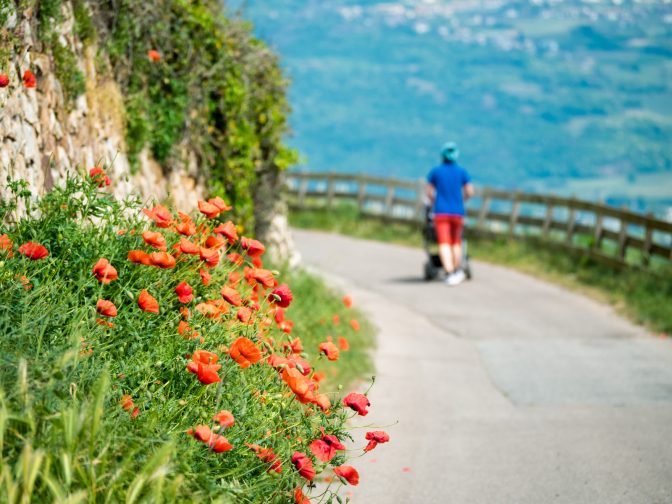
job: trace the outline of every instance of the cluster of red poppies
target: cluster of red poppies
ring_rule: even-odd
[[[37,85],[37,78],[31,70],[27,69],[23,75],[23,84],[25,88],[35,88]],[[150,61],[156,63],[161,60],[161,54],[157,51],[152,49],[147,52],[147,56]],[[10,80],[8,75],[4,73],[0,73],[0,88],[4,88],[9,86]],[[111,181],[106,175],[102,182],[106,185],[110,185]],[[101,171],[101,168],[93,168],[92,170]]]
[[[253,339],[243,336],[238,337],[227,347],[220,345],[217,349],[220,353],[203,348],[192,351],[185,369],[205,386],[221,382],[220,372],[227,363],[219,359],[222,353],[243,370],[256,365],[268,365],[275,369],[288,388],[288,398],[292,395],[313,414],[318,411],[329,415],[333,405],[327,395],[319,392],[319,384],[324,375],[315,372],[301,354],[305,350],[299,337],[290,338],[294,326],[284,314],[294,299],[289,285],[278,283],[273,272],[264,268],[262,257],[265,251],[264,245],[255,239],[238,236],[239,229],[231,220],[212,226],[208,223],[231,209],[220,197],[198,202],[199,211],[206,217],[195,221],[187,214],[178,212],[177,217],[166,207],[159,205],[142,210],[157,229],[131,230],[129,234],[138,234],[149,250],[135,249],[129,251],[127,257],[133,268],[175,269],[176,279],[174,291],[177,300],[160,302],[150,293],[151,285],[137,293],[137,305],[144,313],[159,314],[163,305],[178,306],[180,315],[177,331],[183,338],[205,345],[207,341],[189,325],[194,312],[215,323],[250,325],[254,324]],[[221,432],[234,425],[235,420],[230,411],[221,411],[213,417],[214,426],[199,425],[185,432],[218,454],[235,448]],[[326,433],[322,427],[321,436],[306,445],[315,459],[327,464],[345,447],[335,435]],[[92,267],[91,274],[103,287],[119,280],[119,270],[106,258],[101,256]],[[97,323],[114,330],[114,324],[109,321],[131,307],[117,306],[110,300],[100,298],[96,302]],[[268,468],[269,472],[281,473],[283,459],[270,447],[246,444]],[[311,455],[296,450],[290,458],[297,473],[310,482],[314,479],[316,472]],[[362,416],[367,415],[370,402],[365,395],[353,392],[343,398],[342,404]],[[350,345],[344,337],[338,337],[338,348],[329,337],[317,350],[331,361],[338,359],[340,351],[347,351]],[[38,260],[49,256],[48,250],[41,244],[28,242],[18,247],[18,252],[29,259]],[[211,285],[212,274],[223,259],[234,266],[226,277],[228,281],[217,289]],[[357,486],[360,477],[354,467],[342,465],[333,468],[334,473],[344,482]],[[389,436],[381,431],[366,433],[367,444],[364,452],[390,440]],[[141,409],[135,405],[131,396],[125,393],[119,404],[134,419],[141,415]],[[91,182],[102,188],[110,184],[104,169],[94,167],[89,173]],[[0,237],[0,248],[8,257],[13,257],[13,242],[6,234]],[[269,332],[274,325],[286,341],[276,344]],[[187,280],[187,273],[200,279],[199,294]],[[310,502],[300,488],[294,495],[298,503]],[[342,301],[348,308],[352,305],[352,299],[347,295]],[[209,300],[208,292],[218,292],[218,297]],[[117,234],[124,235],[127,231],[119,230]],[[311,404],[320,409],[311,410]]]
[[[37,80],[36,77],[31,70],[26,70],[23,75],[23,84],[25,88],[35,88],[37,84]],[[8,75],[0,72],[0,88],[4,88],[9,86],[10,80]]]

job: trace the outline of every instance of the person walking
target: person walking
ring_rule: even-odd
[[[441,148],[441,157],[442,163],[431,170],[427,177],[426,193],[432,207],[440,257],[446,275],[445,282],[451,286],[457,285],[464,281],[466,276],[461,268],[462,248],[462,234],[465,214],[464,201],[473,196],[474,188],[468,173],[463,167],[457,164],[459,150],[455,142],[448,142]]]

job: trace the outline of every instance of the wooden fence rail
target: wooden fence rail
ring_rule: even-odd
[[[617,267],[632,266],[649,267],[652,262],[669,263],[672,259],[672,223],[646,215],[593,202],[554,195],[547,195],[482,188],[467,205],[467,235],[509,236],[541,241],[548,245],[589,256],[598,261]],[[348,200],[356,204],[361,215],[421,227],[425,222],[424,181],[339,173],[294,173],[287,173],[286,185],[291,207],[299,209],[318,208],[332,208],[337,200]]]

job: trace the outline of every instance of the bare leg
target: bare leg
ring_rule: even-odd
[[[441,259],[442,264],[446,273],[451,274],[454,270],[453,256],[452,253],[451,246],[447,244],[439,244],[439,255]]]
[[[454,265],[454,269],[457,270],[460,268],[462,255],[462,248],[461,243],[459,244],[455,244],[451,245],[452,261]]]

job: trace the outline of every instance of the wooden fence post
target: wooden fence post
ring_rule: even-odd
[[[334,193],[334,178],[332,173],[328,173],[330,174],[327,174],[327,209],[331,209],[333,205]]]
[[[388,218],[392,217],[393,203],[394,202],[395,188],[392,183],[388,183],[387,188],[384,204],[383,213],[384,211],[384,218]]]
[[[481,205],[478,216],[477,227],[480,230],[484,230],[490,206],[491,198],[486,188],[483,193]]]
[[[596,220],[595,224],[594,233],[593,247],[598,250],[601,250],[602,240],[604,235],[603,230],[603,216],[601,212],[596,212]]]
[[[301,178],[299,188],[298,203],[300,208],[305,208],[305,199],[308,186],[308,179],[303,177],[298,176]]]
[[[653,231],[648,221],[645,226],[645,235],[642,250],[642,264],[644,267],[648,267],[650,262],[652,243],[653,245]],[[651,219],[655,217],[652,212],[648,212],[647,217]]]
[[[516,191],[513,196],[512,201],[512,207],[509,222],[509,237],[513,237],[515,234],[516,225],[517,223],[520,210],[520,206],[519,195],[518,191]]]
[[[576,211],[573,205],[574,197],[572,197],[570,203],[568,207],[569,212],[568,214],[566,232],[566,242],[571,245],[573,242],[573,238],[575,229],[576,221]]]
[[[544,239],[548,239],[551,227],[553,221],[554,207],[552,203],[548,202],[545,204],[547,204],[545,216],[542,230],[542,234]]]
[[[360,174],[357,178],[358,180],[358,193],[357,197],[358,205],[359,214],[363,214],[365,209],[366,193],[366,183],[363,175]]]
[[[618,257],[621,261],[625,261],[626,254],[627,250],[628,241],[628,237],[627,233],[628,229],[628,223],[622,216],[619,221],[621,222],[620,227],[618,241]]]

